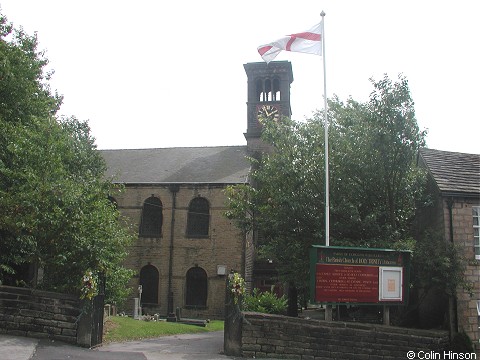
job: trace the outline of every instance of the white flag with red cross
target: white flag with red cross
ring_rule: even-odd
[[[286,51],[306,53],[318,55],[322,55],[322,21],[306,31],[289,35],[268,44],[259,46],[257,49],[264,61],[268,63],[274,59],[281,51]]]

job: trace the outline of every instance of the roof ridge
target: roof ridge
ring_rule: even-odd
[[[138,151],[157,150],[178,149],[204,149],[225,148],[245,148],[248,146],[246,145],[218,145],[214,146],[182,146],[174,147],[176,146],[169,147],[137,148],[130,148],[108,149],[96,149],[99,151]]]
[[[476,156],[480,156],[480,154],[472,153],[460,152],[445,150],[434,149],[425,147],[421,148],[420,147],[420,152],[427,151],[447,153],[454,154],[472,155]]]

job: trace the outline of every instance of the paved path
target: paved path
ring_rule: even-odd
[[[0,359],[5,360],[26,360],[31,358],[34,352],[39,341],[38,339],[29,338],[12,336],[8,335],[4,335],[0,334]]]
[[[0,334],[0,359],[5,360],[130,360],[175,360],[184,359],[207,360],[225,360],[234,358],[223,355],[223,331],[198,334],[177,335],[139,341],[107,344],[94,349],[86,349],[55,341],[12,336]]]
[[[157,360],[170,359],[175,360],[179,359],[218,360],[232,359],[234,358],[223,355],[223,331],[198,334],[188,334],[164,337],[135,342],[117,343],[108,344],[98,349],[100,352],[109,351],[115,351],[126,352],[130,351],[143,353],[148,360]]]

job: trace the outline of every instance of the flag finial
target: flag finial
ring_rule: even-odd
[[[321,15],[320,13],[321,17],[323,17],[327,14],[322,10]]]

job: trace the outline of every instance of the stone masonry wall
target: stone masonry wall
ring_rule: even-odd
[[[133,289],[132,298],[124,310],[128,313],[133,309],[133,297],[138,297],[139,274],[142,267],[152,264],[159,272],[158,295],[158,304],[153,308],[144,310],[162,315],[167,316],[168,298],[169,256],[172,233],[173,237],[172,289],[174,310],[180,307],[182,317],[219,319],[224,317],[224,293],[226,277],[217,275],[217,265],[226,265],[227,272],[232,269],[243,274],[245,270],[245,238],[231,220],[227,219],[224,214],[227,210],[223,184],[214,185],[204,184],[180,184],[176,199],[174,226],[172,230],[172,194],[167,185],[126,185],[125,191],[115,198],[120,211],[131,225],[132,231],[137,234],[137,239],[129,250],[129,255],[125,262],[125,266],[136,271],[135,277],[131,280],[130,285]],[[144,200],[153,195],[162,201],[163,215],[162,233],[160,237],[154,238],[139,237],[138,232]],[[207,199],[210,205],[210,217],[209,236],[201,238],[189,237],[186,232],[187,228],[188,208],[191,200],[199,196]],[[197,266],[205,270],[208,279],[207,290],[207,306],[199,308],[185,306],[186,292],[186,274],[189,269]]]
[[[421,209],[416,218],[418,230],[422,231],[429,227],[440,230],[443,234],[444,240],[449,243],[452,237],[451,230],[453,228],[453,241],[459,250],[460,254],[466,261],[465,278],[472,286],[473,296],[467,291],[461,287],[457,290],[456,304],[458,331],[463,331],[469,336],[473,343],[479,356],[480,354],[480,333],[479,328],[480,324],[477,309],[477,302],[480,298],[480,261],[475,259],[474,245],[473,222],[472,206],[480,206],[480,199],[457,197],[443,196],[439,194],[435,184],[430,181],[429,186],[429,190],[434,196],[434,204],[430,207]],[[435,312],[435,307],[433,303],[426,298],[421,306],[420,317],[428,317],[429,312]],[[422,236],[421,232],[416,236]]]
[[[74,296],[25,288],[21,288],[6,286],[0,286],[0,333],[23,336],[41,338],[49,338],[71,343],[77,343],[77,320],[81,312],[78,298]]]
[[[478,353],[480,353],[479,319],[477,309],[477,302],[480,298],[480,261],[475,259],[474,246],[473,221],[472,206],[480,206],[479,201],[458,198],[453,201],[452,210],[453,240],[460,250],[462,255],[467,261],[467,265],[465,271],[465,278],[472,286],[473,296],[470,296],[469,292],[460,287],[457,291],[457,318],[459,331],[464,331],[470,338],[476,347]],[[447,199],[444,202],[445,219],[449,219]],[[449,231],[449,220],[446,220],[445,232]]]
[[[380,360],[407,359],[407,351],[413,351],[417,353],[421,351],[426,355],[438,353],[442,354],[449,341],[448,333],[441,331],[429,331],[368,324],[321,321],[255,313],[243,313],[244,319],[242,326],[241,341],[242,356],[252,358],[281,358],[311,360],[351,359],[362,360]]]

